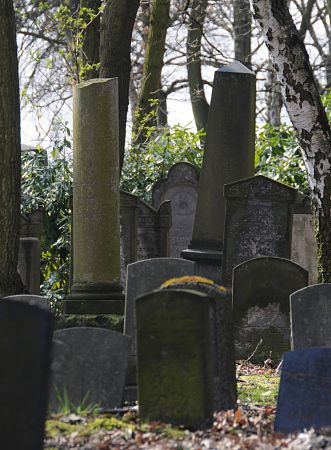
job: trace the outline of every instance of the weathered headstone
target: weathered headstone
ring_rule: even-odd
[[[0,299],[0,358],[1,362],[0,379],[0,419],[1,423],[0,442],[0,448],[6,450],[43,450],[44,424],[46,419],[51,356],[51,343],[53,328],[53,317],[52,313],[43,308],[23,302],[13,301],[9,299]]]
[[[309,271],[309,283],[314,284],[318,282],[317,246],[316,242],[314,224],[314,218],[312,214],[309,197],[299,192],[296,203],[295,202],[293,213],[292,238],[291,255],[291,259]]]
[[[20,238],[18,261],[18,271],[22,279],[22,281],[27,290],[31,294],[38,295],[40,292],[40,271],[41,249],[40,241],[43,230],[43,218],[42,211],[34,211],[29,216],[21,215]]]
[[[169,230],[171,226],[171,206],[170,201],[165,201],[161,203],[158,209],[156,209],[135,195],[120,190],[121,236],[121,280],[124,287],[126,283],[126,273],[127,265],[142,259],[169,256]]]
[[[237,60],[230,64],[224,66],[215,72],[211,102],[209,110],[205,151],[200,177],[198,197],[192,240],[188,249],[181,254],[184,258],[197,261],[197,270],[202,275],[220,282],[221,263],[223,246],[223,235],[225,211],[225,201],[223,195],[223,188],[225,184],[254,175],[255,104],[256,89],[255,84],[255,74]]]
[[[42,296],[36,295],[32,295],[24,294],[22,295],[16,295],[5,297],[4,298],[16,301],[28,303],[28,304],[32,305],[46,308],[50,309],[50,303],[48,298]]]
[[[159,207],[162,202],[166,200],[171,200],[172,222],[169,236],[170,244],[170,257],[180,257],[181,251],[187,248],[191,240],[196,206],[199,175],[198,169],[190,163],[185,162],[181,162],[172,166],[169,171],[167,178],[157,181],[153,188],[153,203],[154,207]]]
[[[136,386],[136,346],[135,303],[135,299],[140,296],[148,293],[158,288],[165,281],[171,278],[187,275],[194,275],[195,271],[195,263],[177,258],[154,258],[141,261],[128,265],[127,272],[126,300],[125,307],[124,333],[132,337],[128,371],[127,384]]]
[[[252,360],[263,362],[272,350],[272,357],[276,360],[281,358],[282,353],[290,349],[290,321],[289,317],[290,309],[289,296],[294,292],[308,285],[308,272],[297,264],[287,259],[271,257],[260,257],[245,262],[235,267],[233,273],[233,310],[236,347],[236,359],[246,359],[258,348]],[[258,346],[261,338],[263,343]]]
[[[98,313],[121,314],[124,309],[124,298],[120,281],[120,217],[119,208],[118,113],[118,79],[98,79],[86,81],[75,86],[73,94],[73,127],[74,131],[73,168],[73,281],[70,294],[62,304],[64,312],[69,314]]]
[[[191,428],[201,428],[207,426],[212,421],[213,401],[213,355],[212,351],[211,318],[213,306],[213,301],[207,295],[198,292],[181,290],[165,290],[153,292],[137,299],[136,304],[137,330],[138,382],[138,393],[140,417],[142,420],[159,421],[180,425]]]
[[[235,359],[232,308],[231,290],[225,288],[214,283],[207,279],[199,277],[182,277],[169,280],[162,285],[160,289],[181,289],[197,291],[204,293],[215,300],[213,308],[211,320],[212,332],[212,345],[214,357],[214,397],[213,406],[215,411],[236,409],[237,405],[236,368]]]
[[[277,404],[277,410],[275,424],[275,431],[287,433],[302,431],[305,429],[331,427],[331,421],[330,409],[331,399],[331,348],[313,348],[311,349],[302,349],[291,352],[285,353],[282,367],[282,371]]]
[[[54,333],[54,341],[61,343],[55,346],[52,368],[52,387],[50,409],[55,412],[61,406],[61,402],[66,396],[71,403],[77,406],[83,404],[98,404],[101,409],[106,410],[122,406],[125,379],[130,341],[130,338],[117,332],[99,328],[85,327],[77,327],[59,330]]]
[[[296,199],[297,191],[290,187],[261,175],[254,177],[232,183],[225,186],[226,208],[226,215],[224,237],[224,250],[222,266],[222,285],[231,286],[233,268],[239,264],[250,259],[262,256],[272,256],[291,259],[292,211],[293,205]]]
[[[318,347],[331,347],[331,283],[320,284],[312,285],[299,290],[291,294],[290,299],[291,339],[292,350],[303,348]]]

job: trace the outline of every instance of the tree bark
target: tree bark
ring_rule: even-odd
[[[209,106],[205,96],[204,87],[201,71],[201,42],[203,34],[203,24],[205,19],[208,0],[193,0],[190,10],[189,15],[188,29],[186,49],[187,51],[187,69],[190,95],[191,103],[196,126],[198,130],[206,130],[208,116]]]
[[[85,79],[99,78],[99,70],[98,65],[100,61],[99,49],[100,43],[100,14],[98,14],[102,1],[100,0],[81,0],[80,8],[87,8],[92,9],[97,16],[88,24],[85,30],[83,43],[82,54],[83,65],[89,67],[85,72],[84,80]]]
[[[119,77],[119,153],[120,169],[122,168],[124,156],[126,127],[126,122],[129,99],[129,89],[131,65],[130,52],[131,54],[131,40],[133,28],[140,0],[108,0],[106,4],[101,23],[100,44],[100,77]]]
[[[251,14],[250,9],[249,0],[234,0],[234,18],[233,22],[234,38],[234,47],[235,59],[241,61],[241,62],[250,66],[251,62]]]
[[[151,6],[150,24],[146,46],[146,50],[143,77],[143,81],[139,98],[138,109],[140,118],[150,116],[146,122],[146,126],[150,126],[157,125],[157,115],[152,114],[156,107],[150,103],[154,100],[159,100],[161,87],[161,74],[163,66],[163,61],[165,49],[165,42],[169,19],[170,0],[153,0]],[[145,140],[144,130],[141,130],[137,133],[138,128],[136,123],[135,129],[137,134],[135,141],[140,142]]]
[[[0,170],[1,178],[0,193],[0,297],[23,292],[23,285],[17,272],[20,224],[20,158],[21,154],[20,137],[20,109],[17,52],[14,9],[12,0],[1,0],[0,5],[0,34],[1,38],[0,53]]]
[[[306,50],[299,32],[295,26],[285,1],[281,0],[252,0],[255,20],[262,29],[264,39],[272,58],[275,70],[280,81],[283,101],[296,132],[301,148],[307,171],[312,203],[316,220],[316,234],[319,253],[319,273],[321,282],[331,282],[331,222],[330,218],[331,196],[331,131],[324,108],[322,104]]]

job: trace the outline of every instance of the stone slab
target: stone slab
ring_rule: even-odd
[[[331,347],[331,283],[326,283],[308,286],[291,294],[290,299],[291,339],[292,350],[303,348],[320,347]]]
[[[111,409],[122,406],[122,402],[130,341],[130,338],[117,332],[99,328],[85,327],[78,327],[59,330],[54,333],[54,341],[59,343],[55,348],[52,370],[52,388],[50,406],[50,411],[56,411],[61,405],[61,400],[66,394],[70,402],[76,406],[80,405],[83,401],[87,404],[96,404],[103,410]]]
[[[50,309],[50,303],[48,298],[42,296],[36,295],[31,295],[26,294],[22,295],[16,295],[5,297],[4,298],[11,300],[22,302],[25,302],[31,305],[39,306],[40,307]]]
[[[311,349],[302,349],[291,352],[285,353],[282,368],[282,372],[277,404],[277,410],[275,424],[275,431],[287,433],[302,431],[305,429],[327,427],[331,426],[330,404],[331,404],[331,348],[313,348]]]

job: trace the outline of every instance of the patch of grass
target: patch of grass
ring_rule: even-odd
[[[270,375],[248,375],[246,376],[240,376],[240,380],[243,382],[238,382],[237,386],[238,388],[238,397],[241,403],[251,403],[261,405],[265,405],[276,406],[278,391],[280,376]]]

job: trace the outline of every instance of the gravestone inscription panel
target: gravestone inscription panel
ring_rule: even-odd
[[[289,298],[290,294],[308,285],[308,272],[304,269],[291,261],[286,259],[273,257],[261,257],[244,262],[234,268],[233,275],[233,307],[236,353],[237,359],[247,359],[257,348],[252,361],[263,362],[272,350],[272,358],[277,361],[281,359],[282,353],[290,349],[290,307]]]
[[[318,347],[331,347],[331,283],[325,283],[308,286],[291,294],[290,299],[291,337],[292,350],[303,348]]]
[[[253,177],[229,184],[225,186],[224,194],[226,198],[226,213],[224,237],[224,250],[222,266],[222,284],[231,286],[232,272],[233,268],[239,264],[250,259],[261,256],[273,256],[291,259],[292,208],[298,193],[295,189],[261,175]]]
[[[197,198],[199,175],[198,169],[190,163],[185,162],[181,162],[172,166],[169,171],[167,178],[157,181],[153,188],[153,204],[156,208],[165,200],[171,200],[172,220],[172,225],[170,231],[170,257],[180,257],[181,251],[187,248],[192,236]]]
[[[180,290],[164,290],[153,292],[137,299],[136,305],[137,323],[138,388],[138,393],[140,416],[142,420],[159,421],[180,425],[191,428],[203,428],[211,423],[213,407],[213,360],[211,326],[211,320],[213,301],[205,294],[199,292]]]

